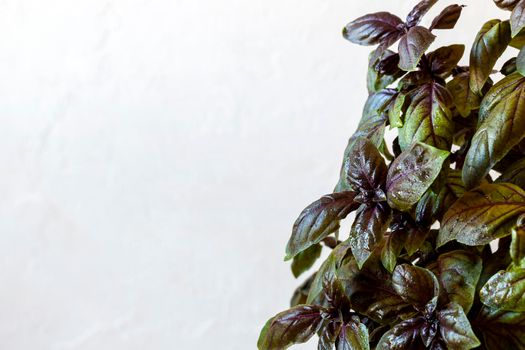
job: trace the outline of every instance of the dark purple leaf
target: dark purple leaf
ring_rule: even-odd
[[[450,153],[422,143],[415,143],[394,160],[389,169],[386,186],[388,202],[391,207],[402,211],[406,211],[419,201],[421,197],[431,185],[438,175],[441,170],[442,164]]]
[[[457,65],[461,59],[464,53],[465,47],[464,45],[452,45],[448,46],[442,47],[428,54],[428,60],[431,70],[434,75],[438,75],[444,78],[448,76]]]
[[[520,349],[525,349],[525,313],[517,312],[504,311],[488,307],[483,307],[474,322],[476,328],[482,336],[484,345],[487,350]]]
[[[361,323],[355,322],[350,322],[343,325],[340,332],[336,345],[336,350],[370,350],[368,331],[365,325]]]
[[[409,28],[419,24],[422,18],[434,4],[436,4],[438,0],[422,0],[414,7],[408,15],[406,19],[406,23]]]
[[[257,345],[259,350],[282,350],[294,344],[303,343],[307,341],[318,331],[322,324],[324,311],[321,307],[304,305],[299,305],[276,315],[268,321],[261,332]]]
[[[391,330],[385,333],[377,345],[376,350],[415,350],[426,349],[419,336],[420,329],[424,324],[424,319],[420,318],[414,318],[402,322],[393,327]]]
[[[359,138],[355,143],[352,151],[350,152],[349,157],[350,158],[347,176],[347,181],[355,191],[368,191],[372,192],[381,187],[385,181],[387,172],[387,168],[384,159],[374,144],[365,138]]]
[[[450,303],[443,309],[438,312],[438,318],[440,326],[440,331],[441,337],[446,344],[448,349],[467,350],[475,348],[481,344],[473,331],[470,323],[461,306],[455,303]]]
[[[399,143],[402,150],[406,150],[411,145],[415,142],[422,142],[434,147],[444,150],[449,150],[452,142],[454,127],[452,119],[453,114],[450,109],[453,105],[453,100],[448,90],[439,83],[430,82],[419,86],[409,93],[408,98],[410,102],[406,111],[404,125],[399,131]]]
[[[471,50],[470,57],[470,88],[476,93],[480,93],[493,69],[496,62],[505,50],[510,42],[511,36],[510,26],[508,21],[492,20],[485,23],[477,35]]]
[[[447,7],[436,17],[434,19],[429,29],[431,30],[438,29],[453,29],[457,22],[460,17],[462,10],[464,6],[459,5],[455,4]]]
[[[358,212],[351,230],[349,240],[352,252],[358,264],[359,268],[361,268],[381,240],[389,225],[391,217],[390,214],[390,208],[382,203],[377,203],[370,205],[363,205]]]
[[[506,10],[511,10],[522,0],[494,0],[494,3],[500,8]]]
[[[395,291],[408,303],[413,305],[421,309],[436,296],[438,296],[439,290],[439,283],[435,275],[429,270],[419,267],[407,264],[403,264],[396,267],[393,273],[392,280]]]
[[[512,37],[516,36],[525,26],[525,1],[519,1],[516,5],[512,11],[510,19],[510,21]]]
[[[343,31],[343,36],[348,40],[354,43],[362,45],[372,45],[377,44],[393,35],[397,35],[402,31],[403,22],[399,17],[387,12],[379,12],[370,14],[360,17],[346,25]]]
[[[515,224],[518,216],[525,212],[525,191],[515,185],[504,183],[502,184],[486,184],[466,193],[445,213],[436,243],[439,247],[450,241],[455,240],[466,245],[482,245],[487,244],[496,239],[510,235],[511,229]]]
[[[398,49],[400,57],[399,68],[405,71],[412,71],[416,70],[418,63],[425,52],[434,40],[435,36],[426,28],[420,26],[416,26],[409,29],[409,31],[401,38]]]

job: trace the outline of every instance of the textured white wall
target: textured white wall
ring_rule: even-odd
[[[149,0],[0,0],[0,279],[0,347],[7,350],[124,349],[254,349],[258,332],[266,318],[286,307],[296,282],[282,256],[293,220],[304,206],[334,188],[345,143],[355,127],[366,95],[364,80],[368,49],[346,43],[339,34],[344,24],[363,13],[385,9],[404,15],[416,1],[400,0]],[[463,0],[467,7],[456,31],[442,34],[439,43],[471,42],[481,21],[501,14],[489,0]],[[314,349],[314,344],[296,348]],[[453,2],[441,1],[440,8]]]

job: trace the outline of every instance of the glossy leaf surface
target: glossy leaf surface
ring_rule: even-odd
[[[510,42],[511,36],[510,25],[508,21],[492,20],[485,23],[477,35],[471,50],[470,59],[470,88],[476,93],[480,93],[494,67],[497,60],[505,50]]]
[[[438,281],[432,272],[423,268],[406,264],[396,266],[392,276],[393,285],[396,292],[408,303],[420,307],[424,306],[433,298],[439,294],[439,285]]]
[[[435,39],[435,36],[426,28],[420,26],[416,26],[409,29],[407,33],[400,40],[398,50],[400,58],[399,67],[405,71],[412,71],[416,70],[418,63],[425,52]]]
[[[390,36],[395,35],[400,31],[399,26],[403,24],[403,22],[399,17],[387,12],[379,12],[360,17],[346,25],[343,31],[343,36],[348,40],[354,43],[362,45],[372,45],[377,44],[384,40]]]
[[[452,4],[445,8],[438,16],[434,18],[429,29],[431,30],[438,29],[451,29],[455,26],[461,15],[462,9],[464,7],[456,4]]]
[[[322,315],[323,309],[316,306],[300,305],[278,314],[267,322],[260,335],[258,342],[258,349],[263,350],[278,350],[285,349],[294,344],[303,343],[309,340],[319,329],[323,320]]]
[[[417,203],[421,197],[431,185],[441,171],[442,164],[450,153],[422,143],[414,143],[412,147],[403,152],[391,165],[388,173],[386,186],[388,202],[391,207],[402,211],[410,209],[413,205]]]
[[[514,268],[508,271],[500,271],[490,279],[481,290],[480,295],[481,300],[485,305],[502,310],[510,311],[525,312],[525,269],[521,268]]]
[[[494,239],[510,235],[511,229],[519,215],[525,212],[525,191],[512,184],[485,184],[471,191],[465,193],[445,214],[437,240],[437,245],[441,246],[452,240],[456,240],[461,243],[469,245],[481,245],[490,243]]]
[[[461,306],[455,303],[451,303],[446,306],[446,308],[439,311],[438,316],[440,327],[440,333],[448,349],[464,349],[466,350],[476,348],[481,344],[473,331],[470,323]]]
[[[336,231],[339,227],[339,221],[347,216],[352,211],[358,209],[358,203],[354,203],[355,193],[346,191],[325,196],[313,203],[304,210],[294,224],[292,234],[286,249],[286,260],[290,259],[311,246],[319,242],[330,234]]]

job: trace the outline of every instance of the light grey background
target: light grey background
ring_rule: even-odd
[[[2,0],[0,4],[0,348],[8,350],[123,349],[254,349],[259,330],[267,318],[285,308],[297,283],[282,260],[291,225],[303,207],[334,188],[345,144],[356,126],[366,96],[365,75],[368,48],[354,46],[341,38],[341,28],[349,21],[370,11],[388,10],[404,16],[416,1],[344,0]],[[438,43],[471,43],[482,21],[505,15],[488,0],[464,0],[467,6],[455,32],[440,32]],[[442,0],[431,15],[452,2]],[[315,349],[314,343],[297,349]]]

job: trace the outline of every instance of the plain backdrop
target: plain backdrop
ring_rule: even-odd
[[[0,11],[0,348],[8,350],[33,350],[254,349],[259,331],[266,319],[287,307],[293,289],[303,280],[295,280],[283,258],[292,223],[304,206],[334,189],[346,142],[356,126],[366,97],[365,76],[369,48],[354,45],[342,39],[341,28],[349,21],[368,12],[387,10],[404,17],[416,0],[1,0]],[[489,0],[465,0],[463,16],[454,32],[440,31],[436,44],[470,43],[485,19],[509,17]],[[425,19],[425,23],[452,1],[441,1]],[[316,349],[314,342],[296,349]]]

